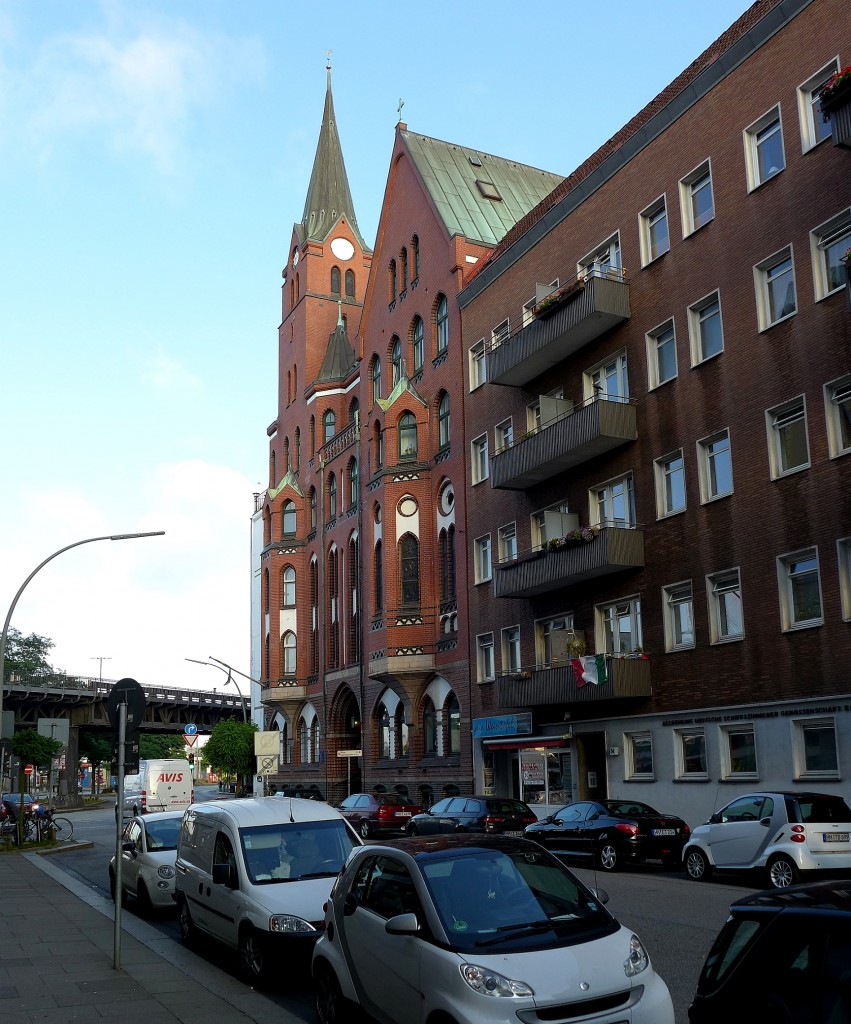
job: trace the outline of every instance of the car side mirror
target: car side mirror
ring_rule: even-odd
[[[212,867],[212,878],[213,884],[220,885],[224,885],[232,889],[237,889],[239,885],[238,880],[238,873],[235,865],[225,863],[223,864],[214,864]]]
[[[127,853],[131,853],[135,854],[136,850],[136,845],[134,841],[130,841],[122,843],[122,850]]]
[[[720,822],[721,818],[720,813],[716,813],[711,816],[708,820],[707,824],[715,824]]]
[[[397,915],[388,919],[385,925],[385,930],[388,934],[399,935],[414,935],[420,932],[420,924],[416,914],[410,912]]]

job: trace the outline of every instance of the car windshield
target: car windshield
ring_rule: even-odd
[[[356,841],[342,820],[289,823],[243,828],[240,833],[246,867],[251,882],[257,884],[283,883],[314,877],[332,877],[339,873]]]
[[[586,941],[591,935],[604,934],[617,928],[617,924],[592,893],[579,882],[560,862],[543,850],[504,851],[496,849],[476,850],[431,859],[423,864],[423,874],[445,929],[456,949],[468,951],[490,947],[500,950],[531,948],[545,944]]]
[[[844,823],[851,822],[851,810],[843,798],[839,796],[814,794],[809,796],[800,796],[797,801],[800,811],[800,820],[804,823],[826,823],[833,822]]]
[[[159,852],[176,850],[180,831],[181,818],[173,820],[151,821],[146,821],[147,845],[148,851],[155,851]]]

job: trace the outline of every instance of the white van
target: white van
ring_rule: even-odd
[[[337,810],[322,802],[295,798],[259,797],[193,804],[183,817],[177,852],[175,898],[178,905],[181,939],[189,945],[198,931],[239,951],[241,973],[249,983],[257,984],[282,971],[290,953],[304,952],[306,964],[324,923],[324,906],[334,881],[353,848],[363,842]]]
[[[125,776],[124,787],[123,818],[152,812],[184,810],[192,804],[194,797],[192,768],[186,759],[150,759],[141,761],[139,774]]]

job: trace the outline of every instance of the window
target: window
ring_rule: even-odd
[[[406,412],[399,417],[398,424],[399,458],[416,458],[418,453],[418,442],[416,418],[412,413]]]
[[[821,625],[824,621],[821,595],[819,562],[817,548],[813,547],[779,557],[777,561],[778,582],[780,597],[782,629],[786,630]]]
[[[282,571],[281,578],[281,607],[293,607],[296,603],[296,571],[292,566],[288,566]]]
[[[654,776],[652,737],[650,732],[637,732],[624,735],[627,772],[627,777],[636,779],[641,778],[649,780]]]
[[[580,276],[586,279],[592,276],[621,278],[621,256],[619,240],[619,234],[616,233],[579,261],[577,270]]]
[[[703,730],[683,730],[674,732],[677,744],[676,753],[676,759],[677,777],[707,777],[706,742]]]
[[[471,443],[472,479],[472,484],[477,484],[482,482],[488,478],[488,439],[486,433],[475,439]]]
[[[411,534],[405,534],[399,543],[399,554],[401,574],[401,604],[409,607],[419,606],[420,598],[419,543],[416,537]]]
[[[470,391],[482,386],[486,381],[485,343],[483,339],[471,347],[469,352],[470,370]]]
[[[784,169],[785,161],[779,105],[775,106],[756,121],[744,131],[744,142],[748,184],[749,190],[753,190]]]
[[[373,594],[374,602],[374,613],[379,614],[384,610],[383,589],[383,552],[382,543],[380,540],[375,543],[373,563],[373,574],[374,590]]]
[[[507,318],[494,327],[491,333],[491,349],[497,348],[510,338],[510,325]]]
[[[438,444],[441,449],[448,446],[451,438],[450,425],[450,400],[448,392],[443,392],[438,403]]]
[[[810,241],[816,299],[819,300],[845,287],[846,279],[846,266],[842,262],[843,255],[851,248],[851,209],[847,209],[810,232]]]
[[[375,460],[376,470],[384,466],[384,451],[385,435],[380,423],[376,422],[374,428],[375,456]]]
[[[389,300],[391,303],[395,302],[397,295],[397,265],[395,259],[390,261],[388,272]]]
[[[673,321],[669,320],[664,324],[650,332],[646,336],[649,378],[649,387],[653,389],[677,376],[677,362],[675,332]]]
[[[355,273],[351,270],[347,270],[345,274],[345,289],[346,297],[354,299],[355,297]]]
[[[722,352],[724,346],[719,293],[715,292],[689,307],[688,311],[691,357],[692,365],[696,365]]]
[[[793,738],[793,754],[796,779],[815,778],[839,778],[835,723],[833,718],[792,720]]]
[[[540,620],[535,623],[535,631],[536,661],[538,666],[547,668],[560,662],[565,663],[569,658],[567,651],[567,643],[573,636],[573,619],[572,614],[558,616]]]
[[[323,431],[324,443],[328,443],[334,436],[336,431],[336,418],[335,414],[332,410],[328,410],[324,413],[323,420]]]
[[[696,168],[679,182],[683,237],[690,235],[714,218],[714,203],[710,162],[707,160]]]
[[[412,333],[413,365],[413,369],[415,374],[422,370],[424,363],[424,328],[422,319],[419,316],[414,319]]]
[[[296,639],[295,635],[292,631],[288,631],[283,634],[282,641],[282,673],[285,675],[295,675],[296,671]]]
[[[411,264],[412,282],[414,282],[418,279],[419,273],[419,240],[417,235],[414,235],[411,240]]]
[[[437,754],[437,723],[435,707],[431,698],[426,696],[423,706],[423,751],[426,756]]]
[[[408,254],[407,249],[403,247],[400,254],[401,280],[401,287],[402,291],[406,291],[408,284]]]
[[[757,778],[757,764],[754,729],[752,724],[743,724],[732,727],[724,727],[721,731],[722,745],[721,743],[722,777],[727,778],[736,777]]]
[[[474,542],[474,573],[475,583],[478,584],[489,581],[492,576],[491,553],[491,539],[489,534],[478,538]]]
[[[335,473],[330,473],[328,479],[327,495],[328,499],[328,520],[335,519],[338,511],[337,504],[337,482]]]
[[[296,506],[292,500],[288,500],[283,503],[282,510],[282,536],[291,536],[295,534],[297,526],[296,519]]]
[[[684,462],[682,450],[655,461],[654,466],[656,481],[657,511],[657,517],[662,518],[683,511],[686,505]]]
[[[707,595],[710,618],[710,642],[715,643],[740,640],[744,637],[740,573],[737,568],[712,575],[707,577]]]
[[[513,443],[513,423],[511,417],[498,423],[495,428],[495,446],[497,452],[503,451],[511,447]]]
[[[546,547],[548,540],[564,538],[570,530],[577,528],[577,517],[570,514],[568,504],[564,502],[531,514],[530,519],[533,549],[538,550]]]
[[[598,638],[597,651],[612,654],[628,654],[642,647],[640,600],[636,598],[628,598],[613,603],[597,606],[595,610]]]
[[[512,561],[517,559],[516,523],[513,522],[500,528],[498,533],[499,555],[500,561]]]
[[[441,597],[441,601],[453,601],[457,598],[456,584],[455,527],[451,524],[448,529],[441,529],[439,536],[439,544]]]
[[[733,492],[731,449],[729,431],[726,429],[697,442],[701,496],[701,501],[705,503]]]
[[[669,234],[665,196],[663,195],[652,204],[639,215],[641,254],[641,264],[645,266],[669,250]]]
[[[754,277],[757,299],[759,330],[765,330],[786,318],[795,314],[797,306],[795,281],[791,245],[760,263],[754,269]]]
[[[456,754],[460,752],[461,736],[460,705],[455,695],[451,694],[446,705],[445,715],[448,723],[447,736],[447,754]]]
[[[381,396],[381,362],[378,356],[374,356],[372,360],[370,368],[371,390],[373,404],[377,403]]]
[[[340,293],[341,287],[341,276],[339,267],[335,266],[331,269],[330,283],[331,293],[336,295]]]
[[[493,633],[488,633],[477,636],[477,681],[481,682],[493,680],[495,676],[494,667],[494,642]]]
[[[806,409],[804,395],[766,412],[769,448],[769,457],[772,479],[807,468],[809,464],[808,439],[806,421]]]
[[[693,595],[691,581],[686,581],[662,588],[665,648],[667,652],[693,648],[695,643]]]
[[[799,86],[797,92],[802,141],[802,151],[805,152],[831,136],[831,121],[824,122],[821,112],[819,98],[821,88],[834,73],[839,70],[839,61],[836,58]]]
[[[534,309],[541,300],[560,286],[559,278],[557,278],[548,285],[540,284],[536,284],[536,294],[522,305],[522,316],[521,327],[525,327],[535,319]]]
[[[596,526],[624,528],[635,526],[635,514],[632,476],[628,475],[601,486],[591,492],[591,512]]]
[[[391,341],[390,355],[391,369],[391,388],[395,386],[400,381],[402,373],[402,356],[400,339],[395,335]]]
[[[590,398],[624,402],[628,401],[629,393],[627,370],[627,359],[626,352],[622,352],[598,366],[587,371],[584,376],[585,382],[585,397]]]
[[[502,665],[504,673],[512,673],[519,672],[521,665],[520,626],[512,626],[501,629],[502,645]]]
[[[317,500],[315,488],[311,487],[309,494],[310,530],[316,529],[317,521]]]
[[[351,459],[349,466],[349,507],[353,508],[357,505],[359,498],[359,465],[357,459]]]
[[[437,302],[435,320],[435,331],[436,353],[438,356],[448,349],[449,333],[448,308],[446,296],[440,295]]]
[[[844,621],[851,621],[851,537],[837,540],[837,549],[842,616]]]

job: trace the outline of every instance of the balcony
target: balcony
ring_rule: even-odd
[[[591,342],[630,317],[629,286],[621,276],[606,276],[590,273],[578,290],[546,317],[537,317],[501,344],[492,348],[488,355],[488,379],[495,384],[522,386],[575,353]]]
[[[376,679],[388,684],[399,683],[417,687],[426,684],[435,673],[435,661],[433,653],[426,653],[422,647],[410,647],[398,649],[374,652],[369,662],[368,673],[369,678]]]
[[[498,677],[496,686],[497,706],[501,709],[518,708],[542,705],[556,705],[590,703],[627,698],[646,698],[652,695],[651,662],[646,658],[606,656],[607,679],[603,684],[578,686],[575,675],[569,663],[545,668],[537,668]]]
[[[490,479],[492,488],[526,489],[633,440],[637,438],[635,405],[605,400],[594,400],[573,411],[568,412],[545,424],[537,431],[528,433],[511,446],[496,453],[491,460]]]
[[[261,688],[260,700],[262,705],[272,705],[294,700],[303,700],[307,694],[306,679],[284,677],[278,680],[269,681],[267,685]]]
[[[542,548],[520,555],[518,559],[497,563],[494,579],[494,593],[495,597],[526,598],[576,584],[590,579],[644,566],[644,535],[642,530],[631,528],[603,527],[593,540],[570,545],[554,550]]]

